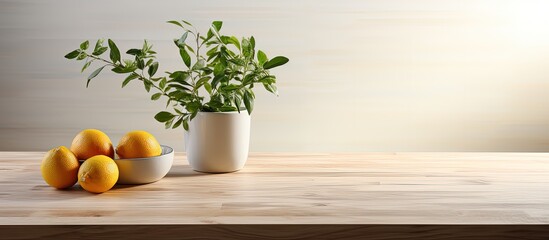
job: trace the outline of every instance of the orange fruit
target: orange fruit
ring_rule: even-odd
[[[60,189],[67,188],[73,186],[77,181],[77,175],[79,167],[79,163],[75,155],[68,149],[64,145],[50,150],[47,152],[41,163],[41,170],[42,176],[46,183],[51,186]]]
[[[95,129],[86,129],[77,134],[72,142],[70,150],[75,154],[78,159],[87,159],[97,155],[103,155],[108,156],[113,159],[114,155],[114,151],[112,143],[110,139],[106,134],[99,130]]]
[[[160,145],[154,136],[149,133],[145,131],[133,131],[128,133],[122,137],[116,149],[116,152],[121,159],[135,158],[139,158],[157,156],[161,154],[162,150]]]
[[[111,158],[107,156],[103,155],[98,155],[88,159],[83,163],[78,171],[78,182],[86,191],[94,193],[102,193],[107,191],[111,189],[116,183],[118,179],[119,175],[119,171],[115,161]]]

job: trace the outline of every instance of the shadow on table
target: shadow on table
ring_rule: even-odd
[[[174,165],[165,177],[167,178],[178,177],[196,177],[206,175],[208,174],[197,172],[191,169],[191,167],[187,165]]]
[[[117,184],[110,190],[123,189],[127,189],[136,187],[144,185],[147,185],[145,184]]]
[[[65,199],[73,199],[85,197],[94,196],[83,189],[80,185],[76,184],[74,186],[64,189],[56,189],[46,184],[42,184],[34,186],[29,190],[32,192],[32,198],[36,200],[56,200],[60,198]]]

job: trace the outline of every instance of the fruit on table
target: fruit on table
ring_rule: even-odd
[[[77,159],[87,159],[97,155],[104,155],[114,159],[114,149],[112,143],[110,139],[106,134],[99,130],[95,129],[86,129],[82,131],[73,139],[70,150],[76,155]]]
[[[153,135],[145,131],[131,131],[121,138],[117,147],[116,152],[121,159],[136,158],[151,157],[160,155],[162,151],[161,146]]]
[[[86,191],[94,193],[102,193],[107,191],[111,189],[116,183],[118,179],[119,175],[119,171],[117,166],[113,159],[107,156],[103,155],[97,155],[86,160],[80,167],[78,171],[78,182]]]
[[[74,154],[68,149],[64,145],[50,150],[47,152],[41,163],[41,172],[43,178],[47,184],[58,189],[62,189],[70,187],[74,185],[77,181],[77,175],[79,168],[79,164],[78,160]]]

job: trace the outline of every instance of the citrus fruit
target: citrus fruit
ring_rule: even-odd
[[[60,189],[67,188],[73,186],[77,181],[77,175],[79,167],[79,163],[75,155],[68,149],[64,145],[50,150],[47,152],[41,163],[41,170],[42,176],[46,183],[51,186]]]
[[[86,160],[80,167],[78,171],[78,182],[86,191],[94,193],[100,193],[105,192],[111,189],[116,183],[118,179],[119,175],[119,171],[117,166],[114,160],[108,156],[102,155],[97,155]]]
[[[149,133],[145,131],[131,131],[121,138],[117,147],[116,152],[121,159],[150,157],[157,156],[161,154],[162,150],[160,145],[154,136]]]
[[[76,155],[77,159],[87,159],[97,155],[104,155],[113,158],[114,156],[114,151],[112,143],[110,139],[106,134],[99,130],[95,129],[85,129],[76,135],[72,142],[70,150]]]

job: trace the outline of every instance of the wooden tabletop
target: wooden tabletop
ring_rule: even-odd
[[[251,153],[246,167],[238,172],[226,174],[205,174],[192,171],[188,165],[184,154],[177,154],[172,169],[165,178],[155,183],[143,185],[119,185],[104,194],[91,194],[76,186],[67,190],[55,190],[43,181],[40,172],[40,164],[44,152],[0,152],[0,224],[6,229],[18,229],[16,225],[25,226],[84,226],[125,225],[202,226],[239,225],[244,228],[247,224],[289,226],[293,225],[328,226],[429,226],[431,230],[443,225],[482,226],[517,226],[548,235],[549,213],[549,153],[391,153],[323,154]]]

